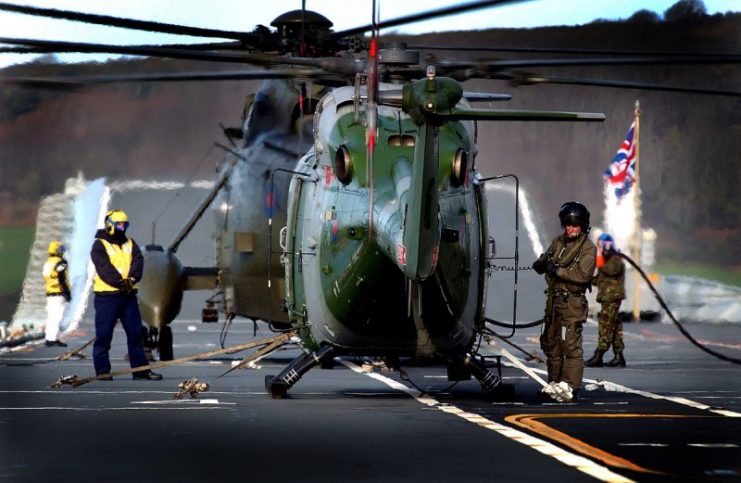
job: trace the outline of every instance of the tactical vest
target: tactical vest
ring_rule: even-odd
[[[59,277],[59,273],[56,269],[57,265],[62,261],[62,258],[56,255],[51,255],[45,263],[43,271],[45,282],[45,290],[47,295],[61,295],[63,292],[62,286]]]
[[[121,245],[113,244],[103,239],[98,239],[103,245],[106,251],[112,265],[120,274],[123,279],[128,278],[128,276],[132,261],[132,250],[133,244],[130,239]],[[96,272],[94,279],[93,291],[97,293],[102,293],[119,292],[120,288],[111,286],[101,279]]]

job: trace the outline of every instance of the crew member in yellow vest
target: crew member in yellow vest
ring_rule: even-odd
[[[71,298],[67,274],[68,264],[64,257],[65,247],[60,241],[54,240],[49,244],[48,251],[49,256],[43,267],[43,274],[47,299],[47,320],[45,330],[45,347],[56,346],[66,347],[68,345],[58,339],[59,329],[68,303]]]
[[[93,348],[93,356],[96,375],[105,380],[110,380],[111,365],[109,355],[115,324],[120,319],[126,334],[130,366],[134,368],[148,365],[142,345],[141,334],[142,323],[137,298],[137,284],[141,280],[143,271],[143,259],[140,248],[133,239],[127,237],[126,232],[129,226],[128,216],[122,210],[111,210],[106,215],[104,228],[97,231],[91,252],[91,258],[96,270],[93,287],[94,297],[96,338]],[[149,370],[143,370],[133,373],[133,379],[161,380],[162,376]]]

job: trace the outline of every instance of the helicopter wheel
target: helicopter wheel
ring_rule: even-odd
[[[487,398],[499,402],[512,402],[516,400],[516,392],[514,384],[504,383],[499,383],[495,388],[491,390],[486,392]]]
[[[276,377],[272,375],[266,375],[264,380],[265,382],[265,388],[267,392],[271,395],[273,399],[283,399],[287,395],[288,385],[282,381],[276,381]]]
[[[158,349],[161,361],[172,360],[174,359],[173,344],[173,339],[172,330],[169,326],[165,326],[160,329],[160,332],[158,342]]]

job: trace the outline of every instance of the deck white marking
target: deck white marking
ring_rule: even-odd
[[[584,378],[584,381],[596,386],[600,386],[609,391],[622,392],[635,394],[654,399],[666,400],[701,410],[706,410],[710,412],[728,417],[741,417],[741,413],[706,405],[686,398],[674,396],[664,396],[645,391],[633,389],[619,384],[606,381],[599,381]],[[541,370],[535,369],[538,371],[545,372]]]
[[[453,405],[441,403],[428,395],[423,395],[418,391],[385,376],[371,372],[363,372],[361,368],[354,363],[340,359],[341,363],[358,374],[363,374],[387,385],[392,388],[405,393],[412,397],[422,404],[461,418],[477,425],[496,432],[506,437],[540,452],[601,481],[612,482],[630,482],[634,481],[616,473],[607,468],[579,455],[564,450],[544,440],[529,435],[521,431],[487,419],[480,415],[464,411]]]
[[[733,469],[714,469],[710,470],[705,470],[704,473],[709,476],[736,476],[740,474],[737,470]]]
[[[741,413],[704,404],[686,398],[675,396],[664,396],[646,391],[639,390],[608,381],[601,381],[584,378],[584,382],[589,383],[586,387],[587,390],[593,390],[595,385],[608,391],[629,393],[643,396],[647,398],[665,400],[697,409],[704,410],[727,417],[741,417]],[[547,371],[539,368],[534,368],[527,366],[514,356],[511,356],[515,359],[510,358],[513,364],[527,373],[535,380],[542,385],[545,385],[543,379],[532,373],[538,373],[547,375]],[[504,349],[501,349],[503,355],[506,355]]]
[[[738,444],[728,443],[687,443],[687,446],[691,447],[712,448],[738,448],[739,446]]]
[[[217,399],[202,399],[192,398],[194,399],[188,399],[176,400],[172,399],[164,400],[135,401],[131,401],[131,404],[150,404],[173,405],[201,405],[205,404],[218,405],[236,405],[236,402],[221,402]]]
[[[639,442],[637,443],[618,443],[618,446],[633,447],[666,447],[670,446],[669,444],[665,443],[643,443]]]
[[[123,411],[137,411],[160,410],[226,410],[230,408],[219,406],[201,406],[192,405],[190,406],[164,406],[160,407],[150,406],[128,407],[77,407],[55,406],[31,407],[0,407],[0,411],[41,411],[54,410],[86,412]]]

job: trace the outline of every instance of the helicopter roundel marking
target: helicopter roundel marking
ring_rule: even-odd
[[[325,187],[328,187],[331,183],[333,179],[334,175],[333,171],[331,166],[326,166],[325,169]]]
[[[398,244],[396,252],[397,258],[402,265],[406,265],[406,248],[404,245]]]

